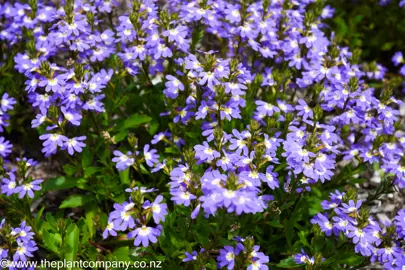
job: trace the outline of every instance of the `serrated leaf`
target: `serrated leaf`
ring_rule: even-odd
[[[85,169],[84,176],[85,178],[89,177],[101,169],[98,167],[86,167]]]
[[[80,168],[77,168],[77,167],[70,164],[67,164],[63,166],[63,169],[66,174],[66,175],[71,176],[77,172],[78,172]]]
[[[56,253],[57,254],[59,254],[60,246],[62,243],[62,239],[60,235],[58,234],[50,233],[47,231],[43,231],[43,235],[42,236],[43,242],[46,248]]]
[[[310,247],[309,243],[307,239],[307,237],[308,233],[305,231],[301,231],[298,233],[299,239],[300,237],[300,242],[305,246]]]

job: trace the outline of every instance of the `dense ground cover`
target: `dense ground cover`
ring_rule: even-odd
[[[161,261],[163,269],[356,269],[374,263],[388,269],[404,268],[405,211],[400,205],[390,220],[379,220],[368,211],[374,201],[405,186],[405,133],[403,116],[403,85],[405,70],[403,35],[403,2],[337,1],[208,1],[107,1],[43,1],[31,0],[26,3],[22,1],[0,1],[0,153],[1,157],[0,234],[0,258],[23,269],[21,262],[46,260],[63,261]],[[374,174],[382,179],[376,190],[362,191],[361,184],[369,181]],[[369,192],[365,199],[359,198],[359,192]]]

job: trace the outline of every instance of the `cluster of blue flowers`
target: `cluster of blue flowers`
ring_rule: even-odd
[[[104,113],[105,90],[110,87],[114,78],[127,78],[138,83],[141,76],[146,77],[150,87],[161,83],[165,106],[161,115],[180,127],[195,125],[200,128],[202,141],[190,146],[177,129],[162,131],[140,149],[137,143],[128,151],[114,149],[112,161],[120,172],[132,167],[139,172],[144,162],[153,173],[161,171],[170,176],[170,199],[177,205],[183,205],[192,209],[191,219],[196,219],[198,215],[215,216],[220,208],[237,215],[263,213],[274,198],[274,189],[302,194],[311,191],[311,186],[331,180],[340,168],[340,162],[379,164],[386,174],[392,175],[394,185],[405,187],[405,134],[398,123],[400,100],[395,99],[387,88],[377,91],[365,82],[383,80],[388,69],[377,63],[354,64],[353,55],[348,48],[339,46],[333,35],[327,37],[323,20],[333,16],[334,8],[309,9],[309,5],[318,5],[315,0],[273,1],[178,0],[168,1],[162,10],[156,0],[131,0],[124,10],[118,9],[124,3],[103,0],[81,1],[65,0],[60,7],[49,1],[32,0],[29,4],[17,1],[0,4],[0,40],[11,46],[24,41],[28,46],[14,57],[15,69],[24,76],[28,100],[37,113],[31,127],[44,129],[45,133],[40,135],[45,157],[64,151],[71,155],[82,152],[89,135],[79,133],[82,120]],[[405,261],[400,240],[405,234],[404,211],[400,212],[394,223],[379,223],[360,211],[361,202],[355,198],[345,201],[343,192],[331,194],[331,200],[321,203],[325,210],[334,209],[330,214],[319,213],[312,220],[328,236],[343,234],[353,242],[356,252],[379,262],[389,269],[399,269]],[[157,242],[168,208],[160,194],[152,202],[144,199],[156,189],[135,188],[127,190],[131,195],[128,201],[114,205],[102,237],[117,236],[117,231],[128,232],[127,237],[134,238],[134,246],[145,246]],[[249,239],[238,238],[236,247],[226,245],[217,256],[218,267],[234,269],[238,255],[249,269],[267,269],[268,257]],[[22,158],[19,175],[23,178],[20,182],[15,171],[9,169],[2,181],[1,192],[9,196],[16,194],[33,198],[42,181],[25,178],[26,168],[36,163]],[[29,232],[17,239],[21,251],[14,260],[24,260],[36,247]],[[0,132],[7,124],[7,112],[17,102],[5,93],[0,104]],[[161,145],[175,147],[180,154],[168,162],[156,149]],[[0,155],[5,159],[11,152],[12,144],[0,136]],[[303,251],[295,257],[297,263],[314,264],[314,260]],[[209,251],[186,253],[186,261],[197,260],[199,255]],[[404,64],[402,53],[396,53],[393,59],[395,65]],[[204,34],[209,37],[210,43],[203,39]],[[405,64],[400,73],[405,76]]]
[[[19,169],[13,168],[9,169],[6,167],[3,169],[8,170],[4,175],[2,180],[1,191],[2,194],[6,194],[7,196],[11,196],[14,194],[18,194],[19,198],[23,198],[25,196],[32,198],[34,198],[34,191],[38,191],[41,190],[41,186],[40,186],[43,181],[42,179],[32,179],[32,177],[26,177],[26,173],[29,168],[37,165],[37,162],[31,159],[23,158],[17,158],[16,160],[19,166]]]
[[[6,247],[0,246],[0,259],[8,259],[8,255],[12,255],[13,261],[17,262],[21,261],[24,262],[28,260],[28,258],[33,257],[33,252],[37,250],[38,248],[34,240],[33,239],[35,234],[31,231],[31,227],[27,225],[25,221],[21,222],[20,226],[16,228],[10,227],[4,218],[0,223],[0,240],[7,244]],[[10,267],[10,269],[16,269],[18,268]]]
[[[269,270],[268,266],[266,265],[269,261],[269,257],[262,252],[260,252],[260,246],[254,244],[253,237],[246,238],[236,237],[233,239],[236,243],[236,246],[225,246],[219,250],[219,254],[217,257],[217,267],[221,269],[222,268],[232,269],[244,267],[248,270],[256,270],[254,269]],[[205,253],[209,252],[204,249],[201,249],[200,252],[194,251],[190,253],[186,252],[183,262],[195,262],[200,260],[204,260]]]
[[[125,231],[136,228],[137,229],[131,231],[127,234],[127,238],[131,239],[134,238],[134,245],[138,247],[141,243],[145,247],[149,246],[149,242],[153,243],[157,243],[157,238],[160,234],[163,227],[159,224],[165,220],[165,217],[168,213],[166,204],[162,203],[163,197],[162,195],[158,195],[152,203],[148,200],[144,201],[144,194],[153,192],[157,189],[147,189],[143,187],[140,188],[136,187],[131,189],[127,189],[126,192],[131,193],[129,200],[121,204],[114,204],[114,211],[110,213],[107,226],[103,233],[103,238],[107,238],[108,235],[117,236],[117,231]],[[156,227],[148,225],[149,221],[153,218]]]
[[[384,267],[384,269],[402,269],[405,265],[405,258],[403,250],[403,238],[405,231],[405,210],[400,210],[393,221],[384,219],[379,222],[370,216],[366,208],[362,206],[363,200],[352,199],[344,192],[336,191],[330,194],[330,200],[326,200],[322,202],[322,208],[328,212],[318,213],[311,221],[312,224],[317,224],[323,233],[327,236],[333,236],[337,238],[342,234],[353,243],[355,252],[361,254],[362,256],[369,257],[371,262],[380,262]],[[310,258],[304,251],[294,256],[295,262],[299,264],[314,264],[314,257]]]

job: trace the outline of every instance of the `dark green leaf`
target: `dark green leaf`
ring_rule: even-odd
[[[73,208],[82,206],[91,201],[94,200],[94,196],[90,195],[74,194],[76,195],[72,195],[65,199],[61,204],[59,208],[61,209],[66,208]]]
[[[47,180],[44,185],[43,190],[46,191],[53,190],[68,189],[76,186],[77,183],[79,179],[71,177],[66,177],[62,176],[60,177],[59,177]]]
[[[91,166],[91,165],[93,161],[93,152],[91,151],[89,146],[88,146],[84,148],[82,152],[82,166],[83,168],[87,168],[87,167]]]
[[[116,126],[115,130],[119,130],[120,131],[123,129],[127,129],[136,128],[142,124],[149,122],[153,119],[152,118],[146,115],[140,115],[136,114],[131,116],[125,120],[120,124]]]
[[[287,258],[281,261],[277,264],[277,267],[284,268],[290,268],[299,267],[303,265],[299,265],[295,263],[293,258],[292,257],[288,257],[290,258]]]
[[[89,177],[101,169],[98,167],[86,167],[85,170],[84,176],[85,178]]]

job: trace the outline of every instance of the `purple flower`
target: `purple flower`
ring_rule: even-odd
[[[83,105],[83,109],[88,110],[90,110],[98,112],[104,112],[104,105],[101,101],[104,97],[103,93],[102,95],[99,95],[89,100]]]
[[[154,136],[151,142],[151,144],[156,144],[161,141],[166,139],[166,140],[171,137],[171,133],[166,131],[167,132],[161,132],[155,135]]]
[[[181,261],[185,262],[198,260],[197,259],[198,255],[204,253],[205,251],[204,247],[203,249],[202,247],[199,252],[196,251],[192,251],[192,253],[186,252],[185,251],[185,255],[186,257]]]
[[[155,200],[152,204],[148,201],[145,202],[143,206],[144,210],[145,209],[151,208],[152,210],[153,218],[156,224],[160,223],[160,221],[164,221],[166,215],[168,214],[167,209],[167,205],[164,203],[159,203],[163,200],[163,196],[162,195],[158,195]]]
[[[217,151],[211,148],[205,140],[203,143],[203,145],[198,145],[194,146],[195,154],[196,158],[200,160],[201,161],[206,161],[210,162],[214,159],[220,157],[220,153]]]
[[[207,72],[201,72],[200,75],[200,79],[198,83],[201,85],[207,84],[208,87],[213,90],[213,88],[214,86],[219,84],[219,82],[217,78],[215,78],[215,74],[213,72],[209,71]]]
[[[239,11],[239,7],[235,6],[229,5],[229,8],[225,9],[225,11],[224,11],[226,15],[225,18],[227,20],[231,23],[239,23],[241,19],[241,15]]]
[[[160,234],[160,230],[156,228],[150,227],[144,225],[141,227],[136,229],[128,234],[127,238],[131,238],[135,237],[134,244],[136,246],[138,246],[142,243],[143,246],[146,247],[149,245],[149,242],[153,243],[157,243],[157,238]]]
[[[33,198],[34,196],[34,191],[39,191],[41,188],[40,184],[44,181],[40,179],[37,180],[35,180],[29,183],[26,183],[16,188],[15,193],[19,193],[19,198],[23,198],[27,193],[28,197]]]
[[[379,258],[380,262],[384,263],[387,262],[391,262],[395,259],[393,258],[399,258],[402,256],[403,252],[402,248],[395,246],[391,247],[389,247],[381,248],[377,250],[377,255]]]
[[[259,100],[255,102],[256,104],[257,106],[258,104],[257,110],[260,114],[264,115],[271,116],[275,113],[280,112],[280,109],[277,107],[269,103]]]
[[[13,256],[13,260],[16,261],[27,261],[27,257],[31,257],[35,256],[31,253],[38,249],[34,241],[30,240],[29,242],[17,241],[18,246],[14,255]]]
[[[0,247],[0,259],[7,259],[8,257],[8,250],[6,248],[2,247]]]
[[[60,134],[54,133],[52,134],[44,134],[39,137],[41,140],[45,140],[42,145],[43,145],[43,147],[42,152],[45,153],[45,156],[48,156],[52,154],[56,153],[57,147],[57,146],[62,147],[64,146],[64,142],[65,142],[69,139],[65,136]]]
[[[362,201],[360,200],[359,199],[356,203],[352,200],[351,200],[347,203],[349,204],[344,203],[342,204],[343,208],[342,210],[346,213],[349,214],[353,213],[357,213],[362,204]]]
[[[175,28],[167,30],[162,33],[162,35],[168,37],[168,41],[171,42],[175,41],[178,43],[183,43],[188,31],[188,27],[180,25]]]
[[[232,138],[229,140],[231,144],[229,147],[230,150],[234,150],[237,149],[240,151],[241,149],[246,156],[248,153],[247,143],[247,139],[251,137],[251,134],[248,132],[242,132],[242,133],[235,129],[232,132],[234,136],[234,138]]]
[[[131,229],[135,227],[135,221],[132,216],[131,213],[132,209],[133,209],[135,204],[132,202],[125,202],[121,205],[116,203],[113,206],[115,210],[109,214],[109,223],[111,222],[115,223],[113,225],[114,230],[119,230],[124,231],[128,229],[128,228]]]
[[[170,199],[176,203],[174,204],[182,204],[185,206],[189,206],[191,201],[192,200],[196,199],[196,196],[187,191],[183,190],[180,190],[176,191],[171,191],[172,198]]]
[[[29,226],[27,226],[25,221],[22,221],[20,225],[20,227],[14,228],[12,228],[11,235],[16,237],[17,241],[28,242],[34,237],[34,233],[30,230],[33,229]]]
[[[8,156],[11,152],[12,146],[9,141],[6,141],[4,137],[0,137],[0,155],[4,158]]]
[[[65,77],[64,75],[60,75],[53,78],[48,79],[44,79],[37,84],[41,87],[45,87],[45,91],[47,92],[52,91],[56,93],[60,91],[65,83]]]
[[[224,268],[226,265],[228,269],[234,269],[235,262],[235,258],[238,254],[235,253],[235,249],[231,246],[224,246],[224,248],[219,250],[220,252],[219,256],[217,258],[219,268]]]
[[[166,78],[168,80],[165,84],[166,88],[164,91],[165,95],[170,98],[175,99],[178,95],[179,91],[183,91],[184,89],[184,85],[178,79],[171,75],[167,75]]]
[[[106,228],[103,232],[102,237],[103,235],[103,239],[105,239],[109,236],[107,235],[116,236],[117,236],[117,232],[115,230],[114,226],[114,222],[109,222],[106,227]]]
[[[13,105],[17,103],[16,102],[14,98],[10,97],[9,97],[8,93],[4,93],[2,98],[1,101],[1,108],[4,112],[5,111],[13,109]]]
[[[313,118],[313,114],[312,110],[307,104],[304,100],[301,99],[297,101],[300,104],[295,107],[298,112],[297,116],[302,116],[304,120],[308,119],[312,119]]]
[[[392,58],[392,60],[395,66],[397,66],[403,63],[404,63],[404,58],[402,52],[396,52]]]
[[[247,270],[254,270],[258,269],[259,270],[268,270],[268,266],[266,265],[269,261],[269,257],[264,254],[263,252],[259,252],[259,248],[261,248],[257,245],[255,245],[253,250],[250,255],[251,255],[251,263],[247,268]]]
[[[323,232],[328,236],[330,236],[332,232],[333,225],[332,224],[329,220],[328,217],[321,213],[318,213],[315,217],[311,219],[311,223],[314,224],[318,224]]]
[[[273,171],[273,166],[268,166],[266,170],[266,174],[260,174],[260,179],[268,184],[269,187],[274,190],[274,189],[279,187],[279,182],[277,178],[278,174],[274,172]]]
[[[80,126],[80,121],[82,118],[82,117],[79,113],[74,110],[68,109],[64,107],[62,107],[61,110],[64,115],[64,118],[72,124],[76,126]]]
[[[122,171],[131,166],[135,163],[135,159],[129,156],[132,156],[132,152],[127,152],[127,154],[124,154],[117,150],[116,149],[113,153],[116,157],[113,158],[112,161],[117,163],[116,166],[117,169],[121,171]]]
[[[71,139],[68,139],[62,147],[63,150],[67,149],[69,154],[69,155],[73,155],[75,151],[76,152],[82,152],[82,147],[83,149],[86,145],[86,144],[82,142],[86,139],[86,136],[82,136],[78,137],[75,137]]]
[[[310,258],[305,252],[302,248],[301,250],[301,253],[296,254],[293,256],[294,258],[295,263],[300,264],[314,264],[314,257]]]
[[[15,193],[17,193],[17,188],[18,188],[15,175],[11,172],[8,173],[8,178],[3,178],[2,180],[1,193],[6,195],[9,196]]]
[[[152,149],[151,150],[149,144],[146,144],[144,147],[144,156],[146,163],[149,167],[153,167],[155,163],[159,162],[158,157],[159,159],[159,155],[157,153],[156,155],[157,151],[158,150]]]
[[[328,5],[324,7],[321,14],[321,17],[324,19],[333,17],[335,10],[335,9]]]

